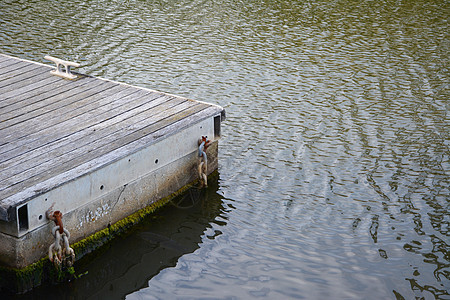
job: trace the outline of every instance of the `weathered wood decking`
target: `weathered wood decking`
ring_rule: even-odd
[[[22,60],[0,54],[0,220],[10,221],[12,212],[10,208],[21,204],[33,197],[90,172],[134,152],[143,147],[170,135],[184,127],[215,114],[220,114],[223,109],[216,106],[154,91],[82,75],[77,80],[66,80],[49,74],[53,68],[45,65]]]

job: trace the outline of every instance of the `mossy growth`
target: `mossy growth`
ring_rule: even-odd
[[[74,267],[64,268],[57,269],[49,260],[47,256],[34,263],[24,268],[20,269],[0,267],[0,293],[14,294],[23,293],[44,283],[54,283],[63,282],[77,277]],[[161,199],[123,219],[91,235],[86,238],[71,245],[75,252],[76,259],[78,260],[109,242],[115,237],[123,233],[135,225],[139,223],[165,205],[174,198],[184,193],[190,188],[198,183],[198,179],[168,196]],[[218,173],[217,170],[208,176],[210,179],[216,177]]]
[[[77,260],[108,242],[118,235],[124,232],[131,227],[143,221],[146,217],[155,212],[160,208],[167,204],[172,199],[182,194],[199,181],[196,181],[183,187],[174,193],[153,203],[146,207],[141,209],[129,216],[121,220],[120,220],[104,229],[97,232],[91,235],[86,238],[71,245],[75,252]],[[217,171],[210,175],[213,176]]]
[[[23,293],[45,282],[56,283],[66,281],[74,277],[74,271],[73,267],[69,268],[57,268],[51,263],[47,257],[46,257],[24,268],[19,269],[0,267],[0,290],[2,293],[11,294]]]

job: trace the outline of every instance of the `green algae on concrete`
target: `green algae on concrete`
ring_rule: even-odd
[[[12,294],[23,293],[45,282],[56,283],[65,281],[73,277],[73,272],[68,268],[57,269],[49,260],[46,256],[35,263],[34,263],[24,268],[19,269],[0,267],[0,291],[6,293]]]
[[[62,268],[59,270],[49,261],[48,257],[44,257],[37,262],[21,269],[0,267],[0,292],[15,294],[24,293],[44,283],[54,283],[61,282],[76,278],[74,267],[68,268]],[[200,182],[197,180],[184,186],[170,195],[159,200],[123,219],[75,243],[70,245],[75,250],[76,261],[104,245],[133,226],[139,223],[175,198],[181,195]],[[218,171],[216,170],[208,176],[208,179],[214,178],[218,175]]]

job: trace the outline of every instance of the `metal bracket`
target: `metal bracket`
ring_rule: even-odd
[[[78,77],[70,72],[70,67],[80,67],[80,64],[78,63],[67,61],[47,55],[47,56],[43,57],[47,60],[53,61],[56,65],[56,70],[51,71],[50,73],[54,75],[62,77],[68,79],[74,79]],[[63,70],[63,65],[64,67],[65,70]]]

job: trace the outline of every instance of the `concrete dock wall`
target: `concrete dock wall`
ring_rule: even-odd
[[[7,255],[0,255],[0,265],[16,268],[23,268],[48,255],[48,247],[54,240],[50,229],[55,225],[45,218],[45,211],[53,205],[53,209],[62,211],[64,227],[70,231],[70,244],[79,241],[98,231],[103,229],[128,216],[134,212],[153,203],[158,200],[169,195],[198,178],[197,170],[198,160],[198,138],[204,135],[214,138],[214,118],[208,118],[198,123],[193,125],[119,160],[41,195],[27,202],[28,218],[28,229],[14,228],[8,228],[12,234],[0,233],[0,252]],[[208,174],[217,169],[217,158],[218,142],[214,141],[208,149]]]
[[[208,151],[208,174],[217,169],[217,153],[221,122],[225,115],[224,109],[219,106],[157,91],[73,72],[68,76],[55,76],[55,67],[0,54],[0,146],[0,268],[26,273],[33,268],[32,263],[45,261],[50,246],[55,240],[51,232],[55,225],[46,216],[47,211],[61,211],[64,228],[70,232],[69,244],[85,245],[96,237],[124,223],[133,224],[134,216],[151,210],[167,201],[167,197],[198,178],[198,141],[203,135],[213,142]],[[74,66],[78,64],[46,56],[51,61]],[[106,233],[110,239],[116,235]]]

